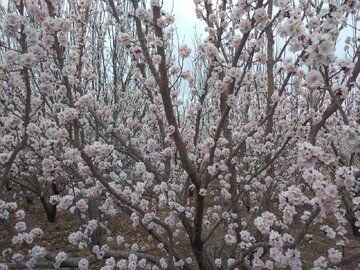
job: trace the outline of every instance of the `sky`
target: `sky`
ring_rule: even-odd
[[[163,9],[168,12],[169,12],[175,16],[175,26],[177,30],[179,39],[179,44],[187,44],[191,49],[196,47],[194,38],[196,33],[201,36],[201,33],[204,33],[205,23],[196,18],[195,11],[195,5],[193,0],[164,0],[164,5]],[[188,83],[184,83],[180,85],[181,95],[187,96],[188,92]],[[191,70],[193,68],[190,62],[185,61],[185,69]]]
[[[201,23],[199,19],[196,18],[195,11],[195,5],[193,0],[164,0],[164,10],[172,13],[175,17],[175,24],[178,30],[179,40],[180,44],[185,43],[191,46],[194,44],[195,29],[198,34],[204,32],[204,24]]]

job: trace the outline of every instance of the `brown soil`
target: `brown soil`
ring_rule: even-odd
[[[38,244],[53,252],[63,251],[74,256],[86,256],[90,255],[90,251],[80,251],[72,247],[68,242],[67,237],[70,232],[77,230],[80,224],[77,218],[69,214],[69,212],[58,212],[56,222],[52,223],[47,222],[46,215],[38,200],[35,199],[33,204],[27,204],[24,199],[19,197],[18,201],[19,207],[26,211],[26,222],[29,230],[38,226],[44,230],[44,236]],[[300,246],[301,256],[303,263],[303,269],[311,269],[314,260],[321,256],[327,257],[327,250],[329,245],[333,245],[335,241],[326,237],[324,233],[320,230],[318,225],[314,225],[308,233],[313,238],[304,240]],[[128,219],[115,218],[110,220],[108,225],[112,230],[120,232],[127,237],[127,240],[136,239],[137,243],[147,246],[149,250],[158,249],[154,246],[153,241],[148,240],[147,234],[140,230],[134,231]],[[348,237],[350,242],[348,246],[344,248],[344,255],[348,256],[352,254],[360,252],[360,239],[352,236],[349,229]],[[190,251],[185,248],[190,246],[184,243],[189,240],[181,233],[175,244],[182,255],[191,255]],[[6,231],[0,227],[0,253],[2,253],[5,248],[9,247],[10,239]],[[360,258],[346,267],[338,268],[343,270],[358,269],[356,264],[360,263]],[[296,224],[292,229],[295,234],[300,231],[301,224]],[[0,254],[0,261],[8,260],[9,256]],[[216,238],[220,240],[222,228],[219,227]],[[22,246],[11,246],[15,251],[22,250]],[[90,269],[99,269],[101,264],[95,264]],[[210,242],[209,245],[214,244]]]

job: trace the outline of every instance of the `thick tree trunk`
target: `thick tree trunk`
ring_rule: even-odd
[[[29,204],[33,204],[34,196],[34,195],[30,190],[23,186],[21,186],[23,193],[25,197],[27,203]]]
[[[91,241],[93,246],[97,245],[101,245],[102,241],[102,236],[103,236],[105,232],[103,228],[99,227],[98,227],[91,236]],[[97,208],[97,204],[94,198],[90,198],[88,202],[89,208],[89,219],[91,220],[93,219],[98,220]]]
[[[341,197],[345,207],[346,213],[345,215],[350,224],[354,236],[359,237],[360,237],[360,227],[355,225],[357,221],[357,219],[354,214],[353,210],[354,206],[351,200],[349,199],[347,194],[345,194],[346,190],[343,188],[339,190],[341,191],[339,192],[344,192]]]
[[[202,240],[202,222],[203,218],[204,202],[204,197],[200,195],[199,196],[199,191],[200,190],[196,189],[196,204],[195,208],[196,210],[194,222],[194,229],[191,241],[192,247],[200,270],[201,269],[209,269],[207,268],[206,267],[206,263],[204,255],[204,244]]]
[[[350,219],[348,218],[350,224],[352,229],[353,235],[357,237],[360,237],[360,227],[356,226],[355,224],[357,220],[354,216]]]
[[[12,180],[11,182],[9,179],[6,183],[6,189],[7,191],[11,191],[13,186]]]
[[[49,204],[44,196],[40,196],[40,200],[45,211],[47,216],[47,221],[51,223],[54,223],[56,220],[56,216],[57,210],[56,205],[51,205]]]

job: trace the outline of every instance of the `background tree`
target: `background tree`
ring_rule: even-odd
[[[12,260],[1,264],[1,268],[78,267],[83,270],[100,261],[105,269],[137,269],[264,269],[283,268],[300,269],[305,262],[301,254],[306,234],[324,232],[332,241],[325,255],[320,253],[313,263],[315,269],[340,266],[354,261],[360,254],[348,255],[349,228],[358,237],[360,224],[359,170],[360,132],[358,75],[360,71],[359,44],[359,4],[355,1],[241,1],[195,1],[197,17],[206,23],[206,36],[198,42],[195,55],[189,45],[175,43],[175,17],[162,8],[162,1],[49,1],[10,1],[2,26],[0,82],[0,124],[1,136],[0,221],[11,237],[13,245],[23,245],[29,254],[7,250]],[[56,222],[56,209],[79,218],[79,226],[67,237],[70,244],[87,253],[82,257],[56,249],[46,250],[41,242],[42,228],[27,228],[24,213],[3,189],[10,180],[38,194],[50,222]],[[131,225],[136,234],[126,235],[123,227],[110,225],[114,217]],[[151,242],[150,246],[143,244],[145,237]]]

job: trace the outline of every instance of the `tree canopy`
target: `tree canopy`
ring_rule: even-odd
[[[194,36],[194,44],[183,44],[177,35],[175,18],[160,0],[10,0],[1,7],[0,50],[0,225],[9,241],[2,250],[0,269],[77,267],[83,269],[264,269],[339,269],[360,263],[360,252],[349,248],[350,240],[360,242],[360,94],[359,83],[360,61],[360,4],[354,0],[267,0],[194,0],[196,17],[206,25],[203,35]],[[56,246],[46,246],[42,239],[47,229],[29,221],[24,198],[41,206],[49,223],[59,222],[59,212],[78,220],[66,237],[71,249],[63,250]],[[310,259],[305,255],[310,236],[315,241],[320,234],[327,238],[325,249],[313,250]]]

